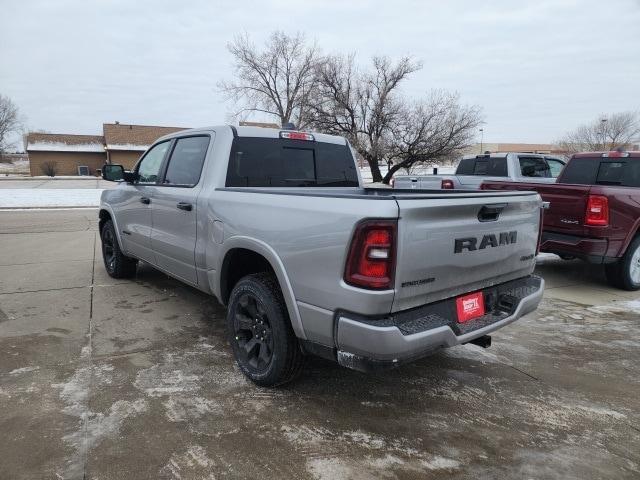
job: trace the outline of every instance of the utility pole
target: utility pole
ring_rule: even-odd
[[[481,134],[480,154],[484,153],[483,152],[483,133],[484,129],[482,128],[479,129],[479,130]]]
[[[601,121],[601,126],[602,142],[603,150],[607,150],[607,148],[605,144],[606,126],[607,118],[602,118]]]

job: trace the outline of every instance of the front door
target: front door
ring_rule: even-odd
[[[197,236],[197,203],[198,195],[201,190],[200,179],[203,166],[210,139],[208,135],[177,138],[165,167],[162,182],[158,185],[153,199],[151,245],[155,253],[157,265],[168,272],[193,284],[198,284],[195,260],[195,252]]]
[[[160,176],[161,168],[171,142],[167,141],[158,144],[148,150],[136,168],[138,179],[135,184],[120,187],[121,197],[113,203],[117,203],[117,216],[120,235],[125,253],[150,263],[155,263],[155,256],[151,246],[152,207],[156,190],[156,183]]]

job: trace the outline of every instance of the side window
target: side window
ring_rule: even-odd
[[[562,170],[565,164],[561,161],[556,159],[552,159],[548,158],[546,160],[549,166],[552,178],[557,178]]]
[[[138,166],[137,172],[139,176],[138,183],[156,183],[159,175],[163,160],[170,145],[170,141],[166,141],[156,145],[147,152],[141,161]]]
[[[551,173],[550,168],[548,164],[544,159],[535,157],[520,157],[519,160],[522,177],[540,177],[547,178],[551,177]]]
[[[606,185],[621,185],[624,178],[625,162],[602,162],[599,167],[596,182],[597,184]]]
[[[163,184],[166,184],[192,187],[196,185],[200,178],[209,142],[209,136],[198,136],[194,137],[181,138],[177,140],[169,161]]]
[[[640,187],[640,159],[634,158],[636,159],[630,159],[627,163],[627,168],[624,176],[625,178],[623,185],[633,187]]]
[[[456,171],[456,174],[461,175],[472,175],[474,170],[475,162],[476,158],[467,158],[461,160]]]

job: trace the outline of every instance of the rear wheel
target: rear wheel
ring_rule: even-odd
[[[623,289],[633,291],[640,289],[640,236],[637,236],[629,245],[623,257],[619,259],[616,263],[605,265],[605,273],[608,280],[613,286]]]
[[[272,275],[261,273],[244,276],[235,286],[230,296],[227,317],[227,325],[229,340],[237,363],[242,372],[255,383],[261,386],[277,386],[291,381],[300,373],[304,358],[297,339],[291,327],[287,311],[278,285]]]
[[[115,228],[112,221],[108,220],[104,224],[101,230],[102,251],[105,268],[108,274],[114,278],[130,278],[136,275],[137,260],[124,255],[120,249],[116,235]]]

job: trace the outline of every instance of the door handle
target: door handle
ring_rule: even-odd
[[[192,204],[190,203],[184,202],[180,202],[177,204],[177,208],[183,210],[187,211],[191,211],[192,209]]]
[[[151,199],[147,197],[141,197],[140,200],[141,203],[145,204],[149,204],[151,203]]]

